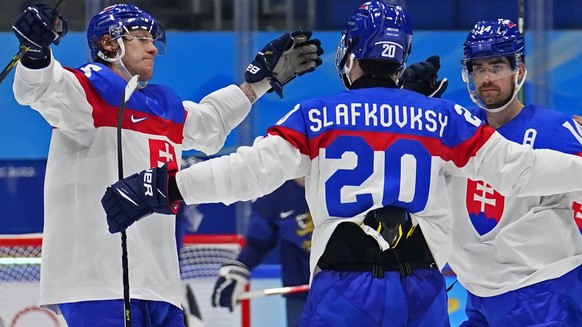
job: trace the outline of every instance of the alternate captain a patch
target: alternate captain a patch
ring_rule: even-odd
[[[504,209],[505,200],[504,196],[497,192],[489,185],[482,181],[478,181],[468,180],[466,196],[466,205],[469,216],[473,226],[480,235],[485,235],[496,227],[502,216]]]

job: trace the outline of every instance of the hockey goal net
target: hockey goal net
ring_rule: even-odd
[[[235,259],[244,245],[244,237],[237,235],[187,235],[184,239],[184,245],[180,254],[181,273],[184,287],[183,292],[183,304],[188,327],[250,327],[250,306],[249,301],[243,301],[232,314],[225,308],[215,308],[211,306],[210,299],[220,265],[229,260]],[[61,316],[55,315],[52,311],[37,307],[38,300],[42,238],[37,236],[27,237],[0,237],[0,327],[66,327],[65,323]]]

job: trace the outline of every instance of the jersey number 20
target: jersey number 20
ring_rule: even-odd
[[[325,196],[329,215],[334,217],[348,218],[367,211],[380,201],[382,206],[390,205],[402,207],[412,212],[422,211],[426,207],[430,185],[431,164],[432,156],[419,141],[406,139],[398,139],[387,147],[380,155],[384,159],[383,164],[375,163],[374,158],[374,150],[361,136],[339,136],[326,149],[325,160],[341,160],[344,154],[350,152],[356,155],[357,164],[351,169],[339,169],[333,173],[325,183]],[[349,186],[356,187],[355,201],[348,202],[342,195],[342,190]]]

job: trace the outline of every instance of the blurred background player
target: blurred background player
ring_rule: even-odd
[[[257,98],[272,89],[281,97],[283,85],[298,75],[314,70],[321,62],[319,56],[322,52],[318,40],[310,40],[311,32],[305,31],[285,34],[267,45],[250,66],[243,84],[228,86],[212,93],[197,103],[182,100],[168,87],[146,83],[152,78],[156,56],[164,52],[166,37],[164,29],[155,18],[133,5],[118,4],[107,7],[93,17],[87,29],[87,39],[93,61],[78,68],[64,68],[52,55],[51,44],[58,44],[67,31],[66,21],[47,4],[34,4],[25,9],[14,22],[13,30],[20,43],[30,48],[17,66],[13,87],[16,101],[37,110],[53,128],[47,166],[44,194],[44,223],[40,288],[40,305],[58,304],[69,326],[124,326],[124,319],[120,238],[108,232],[100,200],[105,186],[118,179],[116,136],[119,103],[128,80],[135,75],[140,75],[140,85],[128,102],[122,124],[124,153],[123,170],[127,175],[166,163],[177,170],[183,149],[197,149],[209,154],[217,152],[223,145],[228,133],[242,121]],[[155,219],[145,221],[127,234],[131,305],[131,318],[135,326],[184,326],[180,306],[182,295],[175,236],[175,221],[159,214]],[[164,213],[175,213],[176,206],[171,206]]]
[[[305,199],[304,178],[299,178],[286,182],[275,191],[256,200],[252,205],[252,212],[249,220],[245,246],[235,261],[225,264],[220,268],[219,277],[215,285],[211,301],[213,306],[229,307],[231,312],[238,302],[238,298],[249,283],[250,271],[260,264],[272,250],[279,246],[280,251],[282,286],[295,286],[309,284],[309,258],[313,228],[313,222]],[[287,326],[292,327],[298,326],[298,322],[307,298],[307,292],[286,295]]]
[[[162,212],[174,201],[182,199],[188,204],[217,202],[229,203],[249,199],[272,192],[287,180],[304,176],[306,197],[314,223],[310,261],[312,284],[299,326],[449,326],[444,277],[439,273],[451,254],[452,224],[446,181],[451,174],[462,174],[471,178],[484,179],[509,194],[527,195],[582,191],[582,158],[553,151],[538,151],[508,141],[459,105],[398,88],[395,82],[404,70],[411,44],[412,29],[406,13],[401,7],[374,1],[362,4],[348,21],[337,51],[337,68],[348,90],[331,96],[302,101],[250,147],[240,147],[236,153],[202,162],[174,174],[166,166],[146,170],[117,182],[107,189],[102,201],[113,233],[148,215],[147,211]],[[165,196],[151,196],[142,192],[150,186]],[[362,224],[368,216],[379,224],[378,229]],[[152,176],[152,181],[143,185],[144,176]]]
[[[572,201],[581,198],[562,195],[539,197],[505,197],[485,182],[456,177],[451,180],[450,194],[454,212],[453,255],[449,262],[461,284],[468,290],[466,308],[468,320],[461,325],[466,327],[507,326],[579,326],[582,321],[582,239],[573,217],[581,212],[578,204]],[[566,114],[536,105],[525,106],[517,96],[526,79],[524,42],[516,24],[506,19],[497,19],[477,23],[464,42],[462,74],[472,100],[479,106],[472,112],[509,140],[536,148],[552,149],[576,155],[582,155],[582,128]],[[428,95],[431,90],[419,88],[418,84],[428,85],[435,77],[423,76],[424,67],[432,67],[430,61],[410,66],[414,71],[403,82],[405,87]]]

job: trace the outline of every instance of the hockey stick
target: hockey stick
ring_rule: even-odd
[[[8,64],[0,74],[0,84],[4,79],[20,60],[29,49],[30,48],[24,45],[22,43],[19,47],[19,51],[16,53]]]
[[[300,286],[295,286],[275,288],[271,288],[258,291],[254,291],[244,292],[238,297],[238,300],[244,300],[253,298],[262,297],[273,295],[283,295],[290,294],[301,293],[309,291],[309,285],[298,285]]]
[[[517,0],[518,4],[518,29],[524,41],[524,48],[525,46],[525,0]],[[525,84],[521,88],[518,93],[518,98],[523,104],[525,101]]]
[[[0,74],[0,84],[4,79],[9,73],[17,64],[25,54],[30,48],[29,47],[22,44],[19,47],[19,51],[15,54],[11,60]],[[54,9],[55,12],[59,6],[62,2],[64,0],[59,0]]]
[[[123,96],[119,108],[117,127],[117,145],[118,167],[118,179],[121,180],[124,178],[123,170],[122,145],[122,131],[123,113],[127,102],[137,87],[139,82],[139,75],[134,75],[128,82],[124,90]],[[127,250],[127,236],[125,230],[121,231],[122,259],[123,285],[124,313],[125,327],[131,327],[131,310],[130,303],[129,280],[128,253]]]

